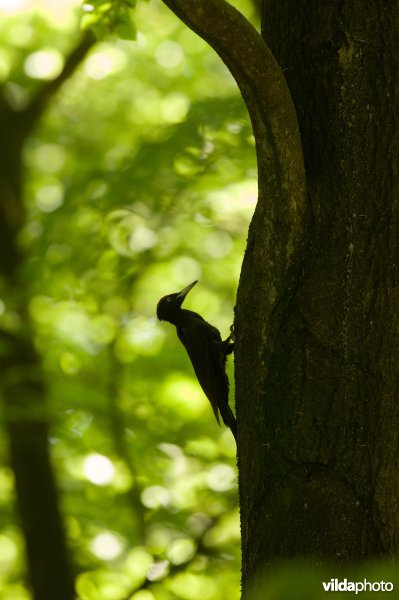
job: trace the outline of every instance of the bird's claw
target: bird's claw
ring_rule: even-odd
[[[229,335],[223,343],[223,347],[225,356],[229,355],[230,354],[234,351],[235,341],[234,328],[234,324],[232,324],[230,328],[230,333]]]

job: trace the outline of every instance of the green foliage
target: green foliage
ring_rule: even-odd
[[[240,554],[234,440],[227,428],[219,429],[172,327],[156,322],[155,309],[158,299],[198,278],[200,282],[186,302],[227,335],[233,319],[233,307],[248,225],[256,195],[256,169],[252,135],[245,109],[231,78],[215,54],[161,5],[140,3],[134,11],[138,30],[137,43],[120,40],[97,43],[74,76],[66,83],[24,148],[26,221],[19,241],[27,256],[23,273],[36,342],[45,370],[52,426],[51,449],[62,498],[62,507],[77,573],[77,587],[80,600],[131,598],[135,600],[239,598]],[[64,17],[65,31],[49,15],[25,12],[9,18],[1,24],[0,75],[12,105],[23,106],[44,82],[58,74],[50,56],[61,57],[58,73],[67,49],[77,41],[78,15]],[[0,534],[0,597],[25,600],[22,536],[13,518],[13,477],[8,466],[0,470],[0,515],[7,526]],[[11,332],[19,327],[18,300],[11,291],[0,300],[0,327]],[[131,9],[132,3],[90,2],[99,27]],[[6,460],[7,448],[2,439],[0,453]]]
[[[136,4],[136,0],[119,0],[115,1],[103,0],[94,0],[83,4],[82,9],[84,13],[81,20],[81,26],[83,30],[91,29],[98,38],[102,39],[110,34],[114,34],[121,39],[128,40],[136,40],[136,30],[133,18],[133,9]]]

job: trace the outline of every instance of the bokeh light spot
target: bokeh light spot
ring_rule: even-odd
[[[192,258],[187,256],[180,256],[172,261],[171,268],[173,277],[180,285],[185,286],[192,282],[192,281],[200,279],[202,272],[199,262]]]
[[[11,14],[15,14],[21,12],[27,8],[29,4],[29,0],[0,0],[0,11],[6,13]]]
[[[161,116],[164,121],[171,123],[178,123],[183,121],[187,115],[189,109],[190,103],[188,98],[185,94],[179,93],[173,93],[168,95],[161,101],[160,108]]]
[[[154,508],[165,507],[169,505],[170,501],[170,494],[167,489],[161,486],[149,486],[142,491],[141,497],[142,503],[148,508]]]
[[[26,59],[24,65],[25,74],[34,79],[51,80],[58,76],[62,69],[63,65],[63,61],[61,53],[57,50],[52,48],[44,49],[30,54]]]
[[[63,372],[68,375],[73,375],[77,374],[80,370],[81,366],[81,362],[76,354],[69,352],[65,352],[60,356],[59,363],[60,361],[60,366]]]
[[[8,570],[12,566],[13,562],[17,559],[18,553],[17,546],[13,539],[6,535],[0,533],[0,572]]]
[[[85,62],[84,67],[86,75],[92,79],[97,80],[105,79],[109,76],[118,72],[124,68],[127,60],[125,54],[120,50],[116,48],[104,46],[100,47],[100,49],[92,53]]]
[[[88,480],[98,486],[104,486],[111,483],[115,475],[115,469],[113,463],[105,456],[94,453],[85,458],[83,467],[84,473]]]
[[[35,167],[43,171],[50,173],[54,173],[61,169],[65,162],[66,157],[64,149],[58,144],[41,144],[32,151],[30,159]]]
[[[114,320],[111,316],[107,315],[100,315],[93,319],[91,323],[90,334],[93,341],[99,344],[107,344],[111,342],[114,338],[116,334],[116,328]]]
[[[37,207],[44,213],[50,213],[54,211],[58,208],[63,204],[63,185],[56,183],[58,184],[53,184],[44,186],[39,189],[36,194],[36,198],[35,198]]]
[[[147,577],[149,581],[157,581],[163,578],[167,573],[169,569],[169,561],[165,560],[160,562],[153,564],[149,569],[147,573]]]
[[[103,560],[112,560],[118,557],[122,553],[123,549],[123,545],[118,537],[114,534],[110,532],[104,532],[97,535],[92,541],[90,545],[91,550],[94,555]]]
[[[156,59],[159,65],[165,68],[171,69],[177,67],[183,62],[184,58],[184,52],[182,46],[176,42],[172,41],[165,41],[158,45],[155,55]]]
[[[210,488],[211,489],[218,492],[221,491],[226,491],[231,489],[235,486],[236,480],[236,474],[234,469],[230,466],[226,464],[218,464],[213,467],[209,472],[207,476],[207,481]]]
[[[198,382],[179,373],[173,373],[166,379],[162,388],[162,399],[168,406],[168,410],[174,410],[181,414],[186,414],[192,416],[202,414],[208,407],[209,403]]]
[[[136,317],[130,321],[118,339],[115,348],[115,352],[118,358],[122,362],[131,362],[137,355],[148,356],[154,356],[160,351],[166,334],[160,325],[154,319],[147,319],[143,317]]]
[[[222,258],[228,255],[232,248],[232,240],[230,235],[227,232],[219,231],[217,232],[213,232],[207,235],[204,240],[204,248],[208,255],[214,258]]]
[[[129,248],[134,252],[141,252],[149,249],[155,246],[158,240],[157,234],[151,229],[145,226],[141,226],[136,229],[130,236],[129,241]]]
[[[183,564],[192,558],[194,554],[195,550],[195,546],[193,540],[186,538],[182,538],[180,539],[174,540],[167,550],[167,557],[173,564],[178,565]]]

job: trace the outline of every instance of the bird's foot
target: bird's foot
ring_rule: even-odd
[[[222,347],[224,355],[226,356],[230,354],[234,351],[235,342],[234,327],[234,323],[230,328],[230,334],[222,343]]]

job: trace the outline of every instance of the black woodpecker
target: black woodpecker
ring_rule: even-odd
[[[193,365],[196,376],[203,390],[210,402],[217,421],[220,426],[219,411],[224,422],[231,430],[237,441],[237,427],[235,418],[228,404],[229,388],[229,381],[225,369],[227,355],[233,351],[234,345],[230,336],[223,342],[219,331],[207,322],[198,314],[192,311],[180,308],[189,291],[193,288],[197,281],[195,281],[177,293],[167,295],[160,299],[157,306],[157,316],[159,320],[169,322],[176,326],[177,334],[185,348]]]

